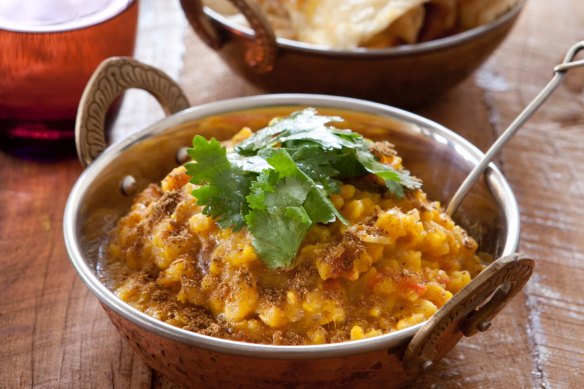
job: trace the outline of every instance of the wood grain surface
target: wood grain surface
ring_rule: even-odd
[[[517,196],[522,216],[522,250],[537,258],[536,274],[523,292],[496,319],[490,331],[462,341],[443,361],[414,383],[411,387],[462,388],[488,387],[501,388],[520,387],[579,388],[584,380],[584,187],[584,71],[574,71],[546,106],[529,123],[502,153],[499,162]],[[62,233],[62,214],[69,190],[82,170],[76,159],[49,164],[26,162],[0,153],[0,358],[0,387],[13,388],[23,387],[170,388],[174,385],[154,373],[132,352],[110,323],[96,300],[81,283],[67,259]],[[478,72],[441,99],[416,111],[464,135],[484,150],[550,78],[553,66],[560,62],[567,48],[584,37],[584,2],[572,0],[530,0],[510,38]],[[194,104],[263,92],[232,74],[219,58],[186,29],[184,64],[179,81]],[[160,13],[148,22],[158,25],[184,23],[175,13]],[[118,133],[134,131],[130,125],[117,126]],[[143,8],[162,4],[152,0],[143,2]]]

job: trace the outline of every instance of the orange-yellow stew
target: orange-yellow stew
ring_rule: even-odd
[[[152,184],[136,197],[130,212],[119,221],[107,245],[107,272],[119,297],[134,307],[155,318],[175,326],[207,335],[246,342],[292,345],[331,343],[361,339],[403,329],[426,320],[483,269],[476,254],[477,243],[445,214],[439,203],[430,201],[421,189],[409,190],[401,199],[380,187],[370,175],[342,182],[338,192],[330,195],[330,200],[347,221],[313,225],[300,245],[292,268],[270,269],[258,258],[249,229],[219,228],[215,220],[204,213],[191,193],[195,188],[182,166],[173,170],[160,184]],[[381,162],[401,170],[401,159],[385,143],[371,148]],[[236,136],[236,141],[247,138],[251,133],[246,128]]]

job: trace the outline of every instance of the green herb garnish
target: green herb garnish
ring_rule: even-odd
[[[275,119],[266,127],[239,144],[230,153],[214,138],[209,141],[200,136],[194,136],[193,147],[187,151],[194,161],[186,164],[187,174],[192,177],[190,182],[201,186],[192,192],[199,205],[204,205],[203,213],[216,219],[220,227],[238,230],[246,225],[253,237],[253,245],[264,264],[270,268],[288,268],[292,266],[298,250],[309,229],[316,223],[330,223],[338,219],[343,223],[348,224],[329,199],[330,194],[339,192],[340,179],[354,178],[371,173],[381,178],[390,192],[399,197],[404,196],[404,188],[417,189],[422,184],[405,170],[398,170],[379,161],[369,150],[371,143],[360,135],[349,130],[341,130],[327,125],[332,122],[342,122],[341,118],[318,115],[315,109],[309,108],[280,119]]]
[[[204,205],[203,213],[216,219],[221,228],[231,228],[238,230],[245,226],[244,216],[248,213],[247,195],[253,178],[240,167],[229,160],[224,146],[214,138],[208,141],[203,137],[198,135],[193,138],[193,148],[188,149],[188,155],[197,162],[186,164],[188,174],[191,178],[190,182],[201,186],[193,191],[192,195],[196,198],[199,205]]]

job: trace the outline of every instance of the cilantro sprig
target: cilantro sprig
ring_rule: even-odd
[[[243,168],[232,162],[227,158],[227,152],[224,146],[214,138],[208,141],[203,137],[198,135],[193,138],[193,148],[188,149],[188,155],[197,162],[186,164],[187,174],[191,177],[190,182],[201,186],[193,191],[192,195],[196,198],[199,205],[204,205],[203,213],[216,219],[218,224],[222,228],[231,228],[238,230],[245,226],[244,216],[248,213],[248,205],[246,201],[246,197],[253,179]]]
[[[186,164],[187,174],[191,176],[190,182],[200,186],[192,192],[199,205],[204,205],[203,213],[216,219],[220,227],[238,230],[246,226],[253,237],[253,244],[260,259],[271,269],[293,267],[297,252],[309,229],[316,223],[328,224],[336,220],[348,224],[329,199],[330,194],[339,192],[340,180],[373,174],[381,178],[390,192],[401,198],[407,189],[418,189],[422,184],[405,170],[398,170],[378,160],[370,151],[371,142],[354,132],[333,127],[328,123],[343,121],[340,117],[320,116],[312,107],[283,118],[273,120],[268,126],[237,145],[230,152],[214,138],[208,141],[201,136],[194,136],[193,147],[187,151],[194,161]]]

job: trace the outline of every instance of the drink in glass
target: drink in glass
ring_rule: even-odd
[[[113,56],[128,56],[133,54],[137,25],[138,5],[137,0],[0,0],[0,149],[25,158],[40,159],[51,159],[71,153],[74,149],[74,125],[77,107],[84,88],[92,73],[103,59]]]

